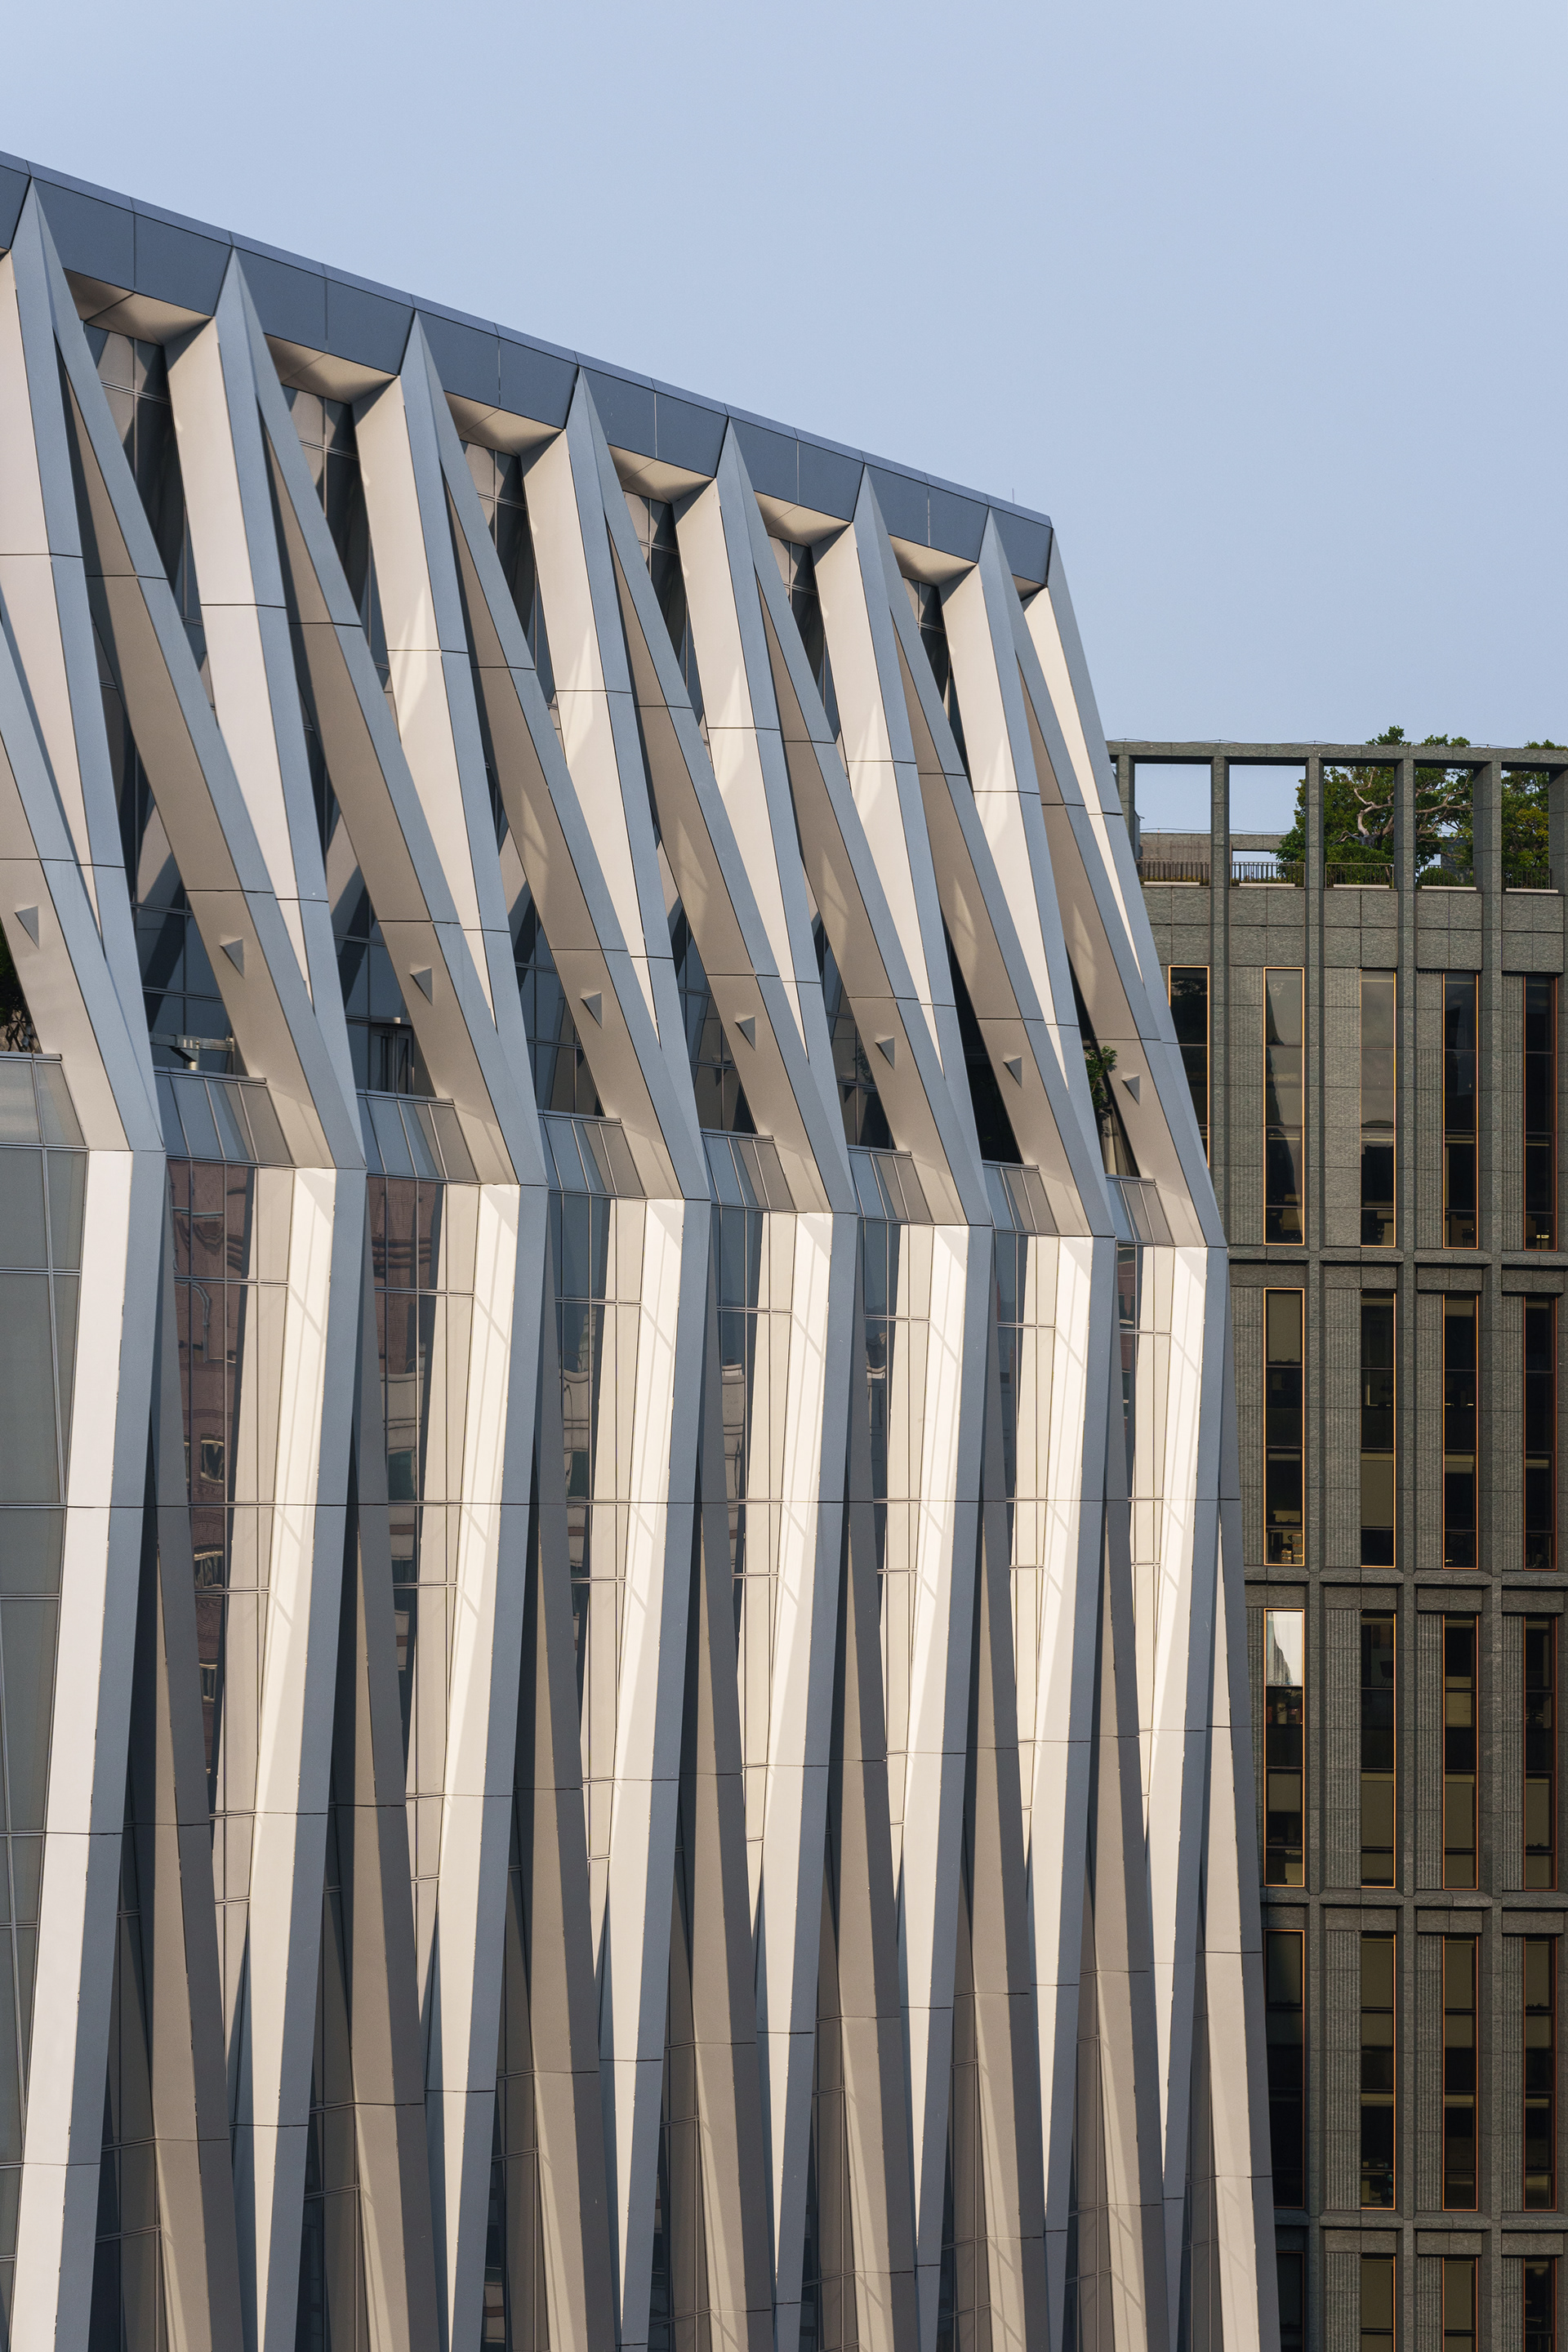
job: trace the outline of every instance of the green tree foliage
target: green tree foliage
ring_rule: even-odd
[[[0,928],[0,1048],[13,1052],[37,1051],[37,1043],[25,997],[4,930]]]
[[[1085,1039],[1083,1048],[1091,1101],[1098,1116],[1103,1119],[1112,1114],[1112,1097],[1109,1081],[1118,1061],[1115,1049],[1102,1049],[1096,1044]]]
[[[1322,772],[1324,856],[1332,880],[1381,880],[1393,859],[1396,767],[1370,763],[1363,767],[1325,766]],[[1469,777],[1466,770],[1422,763],[1415,770],[1417,880],[1466,882],[1473,877],[1473,814]],[[1501,845],[1505,882],[1545,880],[1548,863],[1547,772],[1513,769],[1504,774],[1501,795]],[[1306,851],[1305,782],[1298,791],[1295,823],[1280,841],[1278,855],[1282,866],[1304,861]],[[1418,749],[1468,749],[1469,738],[1429,734]],[[1370,745],[1405,746],[1405,730],[1394,725],[1369,741]],[[1561,749],[1548,738],[1526,745],[1525,749]]]

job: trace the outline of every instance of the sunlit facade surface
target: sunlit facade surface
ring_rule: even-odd
[[[16,978],[0,1072],[0,2309],[15,2346],[819,2352],[1275,2345],[1265,2029],[1225,1251],[1196,1118],[1050,525],[1046,520],[20,166],[0,166],[0,916]]]

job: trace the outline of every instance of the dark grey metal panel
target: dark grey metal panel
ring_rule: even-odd
[[[1052,537],[1051,527],[1047,521],[999,508],[992,509],[1012,572],[1019,579],[1044,582],[1047,575]]]
[[[228,244],[197,235],[155,216],[138,215],[135,221],[135,286],[138,290],[206,314],[215,310],[232,248]]]
[[[662,461],[709,475],[716,473],[726,424],[724,414],[659,391],[656,395],[656,456]]]
[[[559,428],[565,423],[576,372],[575,362],[502,335],[499,344],[500,377],[497,403],[505,410]]]
[[[28,185],[28,178],[26,172],[7,166],[0,166],[0,247],[8,247],[15,234],[16,224]]]
[[[798,499],[803,506],[847,520],[853,515],[862,468],[859,457],[827,448],[804,438],[798,445]]]
[[[240,263],[264,332],[319,349],[326,342],[326,281],[321,276],[293,267],[247,247],[239,246]]]
[[[397,303],[370,290],[331,278],[326,282],[327,322],[332,351],[363,365],[395,373],[401,367],[414,313],[412,305]]]
[[[500,386],[499,340],[495,334],[422,308],[416,312],[427,340],[442,386],[447,394],[491,403],[498,402]]]
[[[1360,2352],[1360,2311],[1359,2253],[1346,2250],[1333,2250],[1325,2254],[1322,2324],[1325,2352]]]
[[[889,533],[921,544],[928,544],[930,525],[929,491],[925,479],[872,463],[868,467],[879,506]]]
[[[735,428],[744,463],[755,493],[795,501],[799,498],[797,445],[794,438],[749,421],[736,419]]]
[[[948,489],[932,485],[929,488],[928,523],[931,545],[948,553],[977,562],[988,509],[983,503],[960,496]]]
[[[99,194],[61,184],[58,180],[40,174],[36,178],[43,208],[63,267],[129,289],[135,281],[135,219],[132,208],[110,203]]]
[[[1423,1888],[1441,1888],[1443,1882],[1442,1770],[1443,1725],[1443,1617],[1435,1612],[1420,1611],[1415,1616],[1415,1839],[1416,1885]]]
[[[651,457],[656,450],[655,394],[650,384],[592,367],[584,369],[607,442]]]

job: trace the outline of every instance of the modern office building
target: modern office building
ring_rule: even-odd
[[[1142,886],[1229,1246],[1267,1992],[1272,2161],[1283,2341],[1376,2351],[1553,2346],[1564,2283],[1561,1785],[1560,1319],[1568,1250],[1558,1160],[1568,755],[1547,749],[1117,744],[1122,804],[1135,823],[1179,764],[1203,771],[1197,827],[1181,837],[1142,823]],[[1281,767],[1300,777],[1295,827],[1259,833],[1246,803]]]
[[[0,1078],[0,2301],[14,2347],[937,2352],[944,2347],[1273,2347],[1277,2318],[1225,1243],[1052,529],[1038,517],[24,165],[0,165],[0,918],[15,973]]]

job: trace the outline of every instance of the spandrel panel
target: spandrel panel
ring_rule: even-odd
[[[76,1270],[80,1266],[88,1165],[87,1156],[80,1151],[52,1150],[47,1154],[50,1252],[55,1267]]]
[[[0,1150],[0,1267],[21,1269],[42,1269],[48,1262],[45,1215],[44,1154],[37,1150],[15,1148]]]
[[[56,1413],[55,1347],[47,1276],[40,1273],[0,1273],[0,1328],[7,1337],[0,1354],[0,1426],[7,1434],[0,1448],[0,1503],[52,1503],[60,1494]]]
[[[0,1145],[38,1142],[39,1139],[38,1113],[35,1093],[32,1063],[25,1056],[0,1055]]]
[[[4,1732],[7,1781],[8,1825],[13,1835],[44,1831],[58,1612],[58,1603],[48,1600],[12,1598],[0,1601],[0,1667],[4,1680]]]
[[[64,1538],[64,1514],[61,1510],[16,1508],[0,1514],[0,1594],[57,1594],[59,1589]]]

